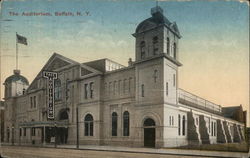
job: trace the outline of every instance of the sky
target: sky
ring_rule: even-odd
[[[133,60],[135,56],[135,40],[132,35],[135,31],[136,26],[145,19],[150,17],[150,9],[156,5],[156,1],[150,0],[43,0],[5,0],[1,5],[0,38],[1,66],[1,99],[3,96],[3,82],[8,76],[12,75],[15,68],[16,38],[16,32],[21,35],[27,38],[28,46],[18,44],[19,60],[19,68],[24,76],[31,82],[52,54],[56,52],[79,62],[84,62],[104,58],[109,58],[126,66],[130,56]],[[179,87],[215,103],[224,106],[237,106],[241,104],[246,111],[249,107],[249,3],[242,1],[225,1],[221,0],[205,1],[177,0],[179,1],[159,1],[158,5],[162,7],[165,15],[171,22],[175,21],[177,24],[182,37],[179,42],[179,59],[183,66],[179,68]],[[53,16],[22,16],[23,12],[49,13]],[[55,16],[55,12],[72,12],[75,16]],[[75,12],[80,12],[83,16],[77,16]],[[19,13],[13,16],[10,12]]]

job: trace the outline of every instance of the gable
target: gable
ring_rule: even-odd
[[[64,67],[68,65],[73,64],[59,58],[55,58],[49,65],[46,69],[50,71],[56,70],[56,69]]]

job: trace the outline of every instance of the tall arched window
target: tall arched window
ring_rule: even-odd
[[[140,44],[141,58],[142,59],[146,58],[145,57],[145,41],[142,41]]]
[[[176,58],[176,43],[174,43],[173,46],[173,54],[175,60]]]
[[[129,136],[129,125],[130,127],[129,120],[129,112],[127,111],[126,110],[123,114],[123,136]]]
[[[55,83],[54,88],[55,86],[55,92],[54,90],[55,96],[55,100],[60,100],[61,98],[61,83],[60,79],[57,79],[53,82]]]
[[[93,118],[91,114],[88,114],[85,116],[84,123],[85,130],[84,135],[87,136],[93,136]]]
[[[158,54],[158,38],[156,35],[153,39],[153,54],[155,54],[153,55]]]
[[[183,116],[182,123],[182,135],[184,136],[185,135],[186,127],[186,123],[185,116]]]
[[[167,53],[169,56],[170,52],[170,41],[168,37],[167,38]]]
[[[112,115],[112,136],[117,136],[117,132],[118,122],[118,116],[116,112],[113,112]]]

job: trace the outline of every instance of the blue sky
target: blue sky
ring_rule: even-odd
[[[7,0],[2,3],[0,48],[2,56],[1,63],[2,72],[1,77],[2,82],[8,76],[12,74],[12,71],[15,67],[15,34],[16,32],[28,38],[28,46],[19,45],[20,62],[19,66],[23,75],[27,76],[30,83],[54,51],[79,62],[82,62],[106,57],[126,65],[129,57],[134,58],[135,38],[130,34],[134,33],[136,26],[145,19],[150,17],[150,9],[156,5],[156,1],[148,0],[143,1],[137,0],[49,0]],[[165,15],[171,22],[176,21],[182,36],[180,42],[179,57],[184,66],[179,69],[180,75],[179,79],[180,87],[221,105],[237,105],[242,104],[246,110],[249,104],[249,29],[249,6],[246,2],[232,1],[182,1],[161,1],[157,4],[163,8]],[[78,11],[84,13],[89,12],[91,16],[55,17],[57,16],[45,17],[15,16],[8,15],[11,10],[20,14],[23,12],[50,12],[51,14],[62,11],[74,13]]]

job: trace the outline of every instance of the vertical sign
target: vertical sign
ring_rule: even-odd
[[[47,85],[47,92],[48,98],[47,102],[48,106],[47,115],[48,119],[53,119],[55,118],[55,114],[54,99],[54,80],[58,77],[56,72],[43,71],[43,77],[48,79],[46,80],[48,81],[47,83],[48,87]]]

